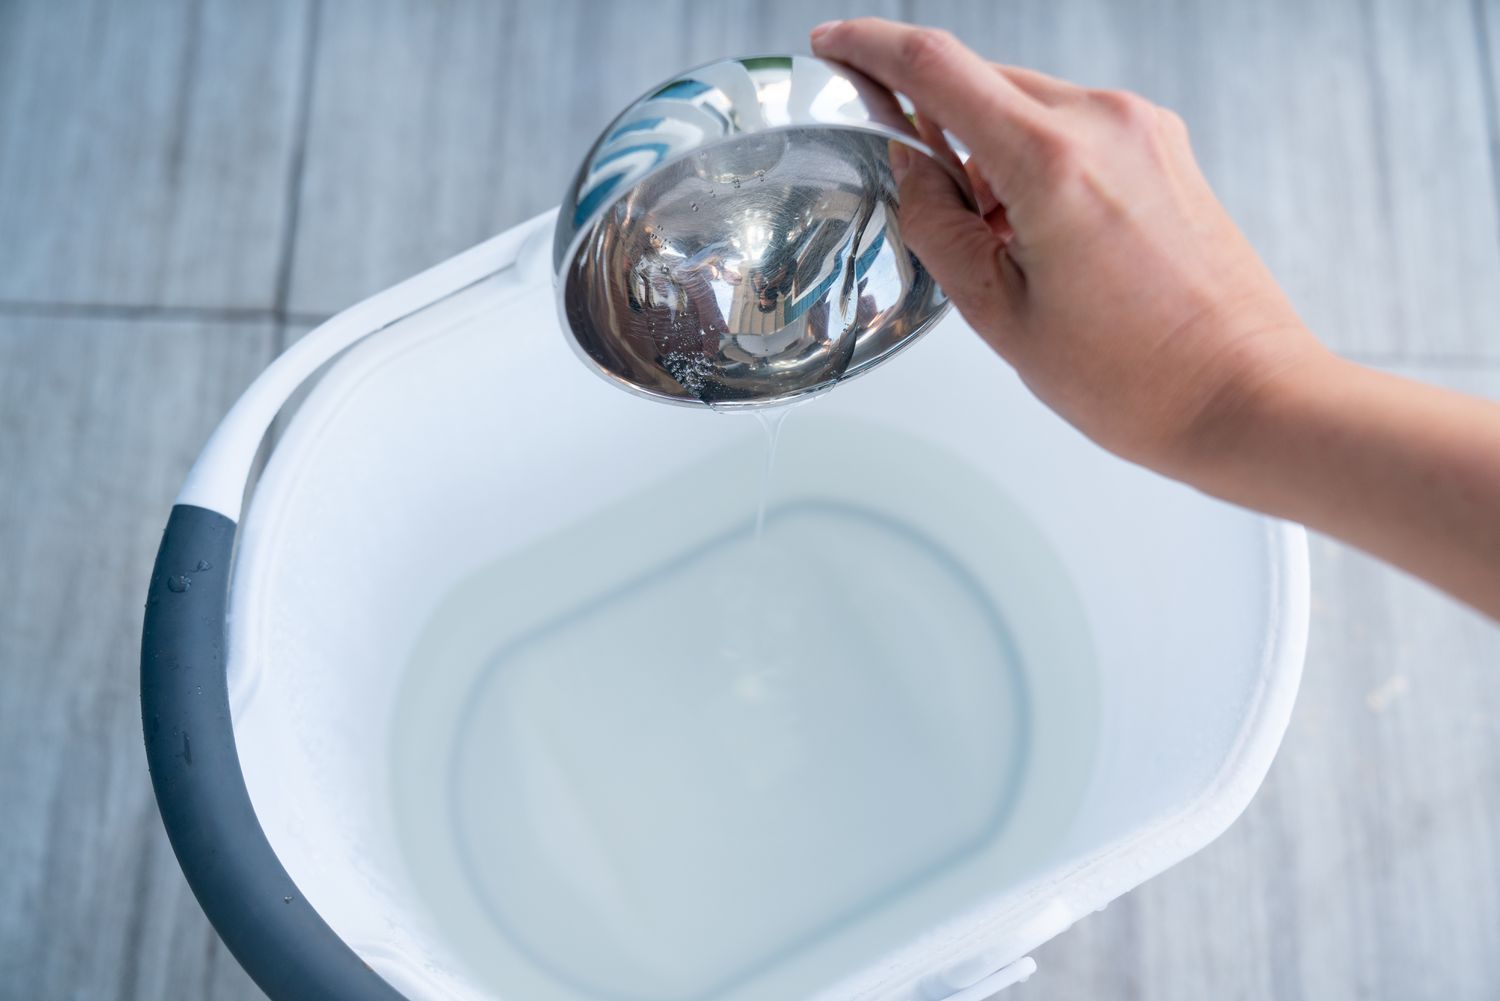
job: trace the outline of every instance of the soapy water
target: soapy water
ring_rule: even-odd
[[[391,759],[397,827],[413,878],[459,960],[500,997],[728,1001],[809,995],[1042,865],[1072,815],[1088,775],[1097,715],[1085,625],[1050,550],[1006,499],[948,457],[885,430],[800,416],[796,434],[779,441],[784,409],[766,415],[763,435],[462,581],[439,607],[413,654],[396,721]],[[753,519],[744,502],[752,484],[760,489]]]

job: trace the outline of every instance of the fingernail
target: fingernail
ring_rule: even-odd
[[[892,140],[889,144],[888,156],[892,177],[899,186],[911,165],[911,151],[906,145],[898,141]]]
[[[813,43],[817,43],[827,32],[842,22],[839,20],[830,20],[813,27],[810,32],[810,37]]]

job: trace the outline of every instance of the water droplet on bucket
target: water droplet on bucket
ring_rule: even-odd
[[[198,571],[206,571],[212,569],[212,565],[210,562],[203,560],[199,560],[196,565],[195,570]]]
[[[168,578],[167,582],[167,586],[169,590],[175,593],[182,593],[187,591],[191,584],[191,578],[185,575],[176,575]]]

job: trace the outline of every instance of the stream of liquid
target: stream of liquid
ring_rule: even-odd
[[[754,539],[758,552],[763,535],[777,448],[785,422],[791,411],[807,401],[799,401],[779,406],[751,411],[763,430],[766,443],[765,458],[755,519]]]

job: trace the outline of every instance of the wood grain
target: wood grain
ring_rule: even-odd
[[[7,817],[0,835],[0,997],[81,999],[244,998],[259,996],[219,943],[188,891],[161,828],[145,767],[137,689],[142,599],[166,514],[186,469],[226,407],[270,357],[273,332],[266,324],[221,325],[0,318],[0,548],[8,572],[0,576],[0,795]]]
[[[1045,998],[1134,999],[1415,999],[1483,1001],[1500,993],[1500,627],[1411,578],[1330,540],[1312,539],[1313,603],[1309,653],[1293,721],[1267,781],[1240,820],[1218,841],[1037,951],[1039,974],[1014,994],[1016,1001]],[[1392,371],[1500,399],[1500,370],[1407,365]]]
[[[642,89],[679,67],[727,54],[804,48],[807,27],[868,10],[948,25],[987,54],[1103,85],[1135,88],[1185,113],[1209,176],[1318,332],[1343,351],[1462,388],[1500,397],[1500,5],[1494,0],[1344,0],[1219,4],[1201,0],[813,3],[749,5],[286,0],[265,4],[153,0],[124,7],[97,0],[0,2],[0,466],[0,802],[0,997],[90,1000],[260,997],[202,919],[160,830],[141,753],[135,677],[142,591],[169,501],[212,424],[276,348],[306,328],[284,314],[327,314],[551,205],[606,118]],[[1500,629],[1403,576],[1333,543],[1315,539],[1312,650],[1291,731],[1263,791],[1223,839],[1038,951],[1041,971],[1016,999],[1495,999],[1500,985]]]
[[[1500,204],[1500,0],[1472,0],[1472,13],[1475,29],[1475,36],[1482,73],[1482,97],[1485,110],[1493,192],[1496,202]]]
[[[1254,243],[1315,332],[1343,353],[1374,359],[1421,356],[1500,358],[1500,234],[1473,12],[1467,4],[1398,0],[1211,4],[1176,0],[980,3],[963,0],[913,0],[913,19],[946,27],[995,60],[1028,65],[1093,86],[1130,88],[1179,111],[1188,122],[1201,164],[1226,206]]]
[[[0,3],[0,233],[5,235],[0,301],[272,308],[282,245],[287,234],[286,195],[302,81],[306,16],[300,0],[248,5],[161,0],[121,5],[104,0]]]
[[[590,3],[433,5],[417,0],[380,0],[376,3],[332,1],[322,17],[290,308],[307,313],[330,313],[558,203],[580,160],[605,124],[633,98],[677,69],[721,56],[779,50],[806,51],[806,31],[821,20],[858,9],[854,4],[825,2],[780,6],[706,5],[674,0],[621,4]],[[862,8],[894,13],[894,0]]]

